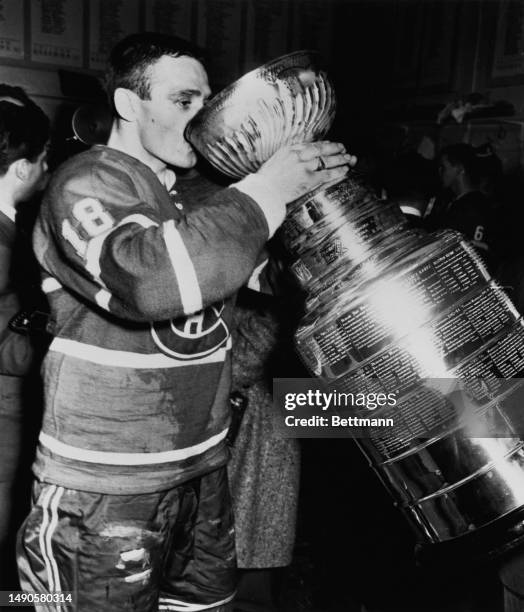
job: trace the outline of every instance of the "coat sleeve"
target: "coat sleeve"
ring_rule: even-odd
[[[10,282],[9,276],[11,268],[11,256],[12,250],[10,246],[0,243],[0,374],[15,376],[22,376],[28,374],[33,364],[34,353],[30,337],[13,332],[9,327],[9,320],[18,313],[19,308],[19,302]]]

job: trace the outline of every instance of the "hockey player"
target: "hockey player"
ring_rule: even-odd
[[[202,207],[189,208],[177,190],[175,168],[192,168],[197,157],[184,136],[185,127],[211,94],[203,65],[172,38],[153,34],[139,34],[123,39],[112,52],[106,82],[116,116],[107,146],[96,146],[66,162],[55,174],[46,195],[34,235],[35,251],[45,273],[44,284],[56,322],[56,334],[44,363],[45,411],[34,470],[36,477],[33,508],[20,533],[19,570],[23,588],[41,593],[74,591],[74,610],[85,611],[229,610],[235,587],[234,532],[225,472],[230,366],[232,295],[260,269],[262,248],[283,220],[287,203],[323,182],[343,177],[353,160],[339,143],[326,142],[282,148],[254,174],[218,192]],[[60,610],[59,603],[44,609]]]

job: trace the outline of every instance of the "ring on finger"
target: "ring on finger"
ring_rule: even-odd
[[[322,156],[319,156],[318,159],[316,170],[317,171],[325,170],[327,166]]]

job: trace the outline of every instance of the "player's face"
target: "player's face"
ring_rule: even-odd
[[[149,155],[165,164],[183,168],[193,167],[197,162],[196,154],[189,143],[184,137],[184,132],[188,123],[203,105],[210,95],[210,89],[206,72],[198,60],[186,56],[178,57],[164,56],[149,68],[150,92],[150,100],[140,100],[138,120],[140,138],[142,145]]]

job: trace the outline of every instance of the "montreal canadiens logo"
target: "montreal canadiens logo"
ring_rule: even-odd
[[[158,348],[168,356],[184,360],[200,359],[211,355],[219,349],[225,346],[230,335],[228,327],[221,316],[224,308],[224,303],[220,305],[213,305],[193,315],[163,322],[151,323],[151,335]]]

